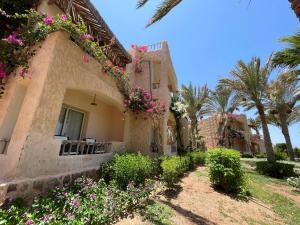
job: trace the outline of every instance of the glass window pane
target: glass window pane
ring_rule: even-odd
[[[71,110],[73,109],[68,109],[68,112],[67,117],[65,122],[64,133],[63,135],[71,140],[79,140],[83,123],[84,115],[83,113],[77,111]]]
[[[56,136],[60,136],[62,135],[62,131],[65,118],[67,109],[63,107],[60,113],[59,119],[56,127],[55,134]]]

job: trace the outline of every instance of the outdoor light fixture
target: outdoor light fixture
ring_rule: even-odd
[[[96,99],[96,95],[95,93],[94,98],[92,103],[90,103],[90,105],[95,106],[97,106]]]

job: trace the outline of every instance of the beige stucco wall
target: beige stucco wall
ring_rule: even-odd
[[[85,129],[84,130],[82,138],[93,138],[99,141],[115,141],[122,142],[124,137],[124,117],[122,112],[115,107],[104,102],[96,98],[97,107],[90,104],[93,100],[94,96],[92,95],[88,95],[85,91],[67,90],[65,94],[63,102],[65,105],[73,107],[86,113],[84,124]]]
[[[125,127],[123,120],[119,125],[123,109],[123,98],[112,79],[105,74],[102,73],[100,64],[91,58],[88,64],[82,62],[83,51],[69,39],[67,33],[59,31],[54,33],[49,36],[30,63],[30,72],[32,76],[32,80],[28,81],[28,85],[27,90],[13,134],[5,156],[0,156],[7,162],[5,168],[1,165],[0,175],[2,179],[4,178],[33,177],[43,175],[49,175],[98,166],[105,156],[83,156],[59,157],[60,141],[54,139],[54,132],[61,108],[63,102],[73,104],[90,110],[86,104],[91,99],[82,99],[78,96],[65,96],[66,90],[73,90],[94,93],[104,102],[103,107],[99,103],[99,112],[103,110],[103,115],[109,116],[106,118],[114,121],[106,121],[105,128],[111,127],[107,132],[106,137],[110,137],[112,133],[114,134],[113,141],[119,141],[124,139],[125,134],[120,128]],[[91,126],[89,130],[90,134],[96,135],[97,131],[95,127]],[[117,148],[124,148],[123,144],[116,143]],[[8,97],[5,101],[10,101]],[[1,110],[2,114],[6,114]]]

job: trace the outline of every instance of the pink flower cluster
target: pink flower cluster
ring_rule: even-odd
[[[48,17],[44,18],[44,23],[49,26],[53,24],[54,22],[54,17],[52,16],[46,16]]]
[[[107,60],[103,65],[102,70],[104,70],[102,71],[106,73],[108,72],[112,72],[115,76],[116,74],[120,75],[125,76],[126,72],[125,68],[119,67],[120,66],[115,66],[110,62],[112,61]]]
[[[133,89],[129,96],[129,98],[124,101],[125,107],[129,108],[130,109],[134,112],[136,113],[143,112],[147,113],[151,115],[159,115],[163,114],[166,110],[166,104],[152,99],[152,97],[150,93],[142,88],[137,87]]]
[[[84,34],[80,36],[80,39],[81,41],[92,40],[90,41],[94,40],[93,36],[89,34]]]
[[[5,78],[7,75],[6,69],[6,65],[2,63],[0,63],[0,78]]]
[[[131,45],[132,48],[137,50],[138,52],[143,53],[147,53],[148,51],[148,46],[144,45],[140,46],[135,45]]]
[[[65,22],[68,20],[68,16],[66,14],[62,14],[64,15],[61,15],[61,19],[64,23]]]
[[[6,38],[2,40],[10,44],[14,44],[22,46],[23,44],[23,40],[19,38],[18,37],[19,33],[18,32],[14,32],[7,37],[8,38]]]

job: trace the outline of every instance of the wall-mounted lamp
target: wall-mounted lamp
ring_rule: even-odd
[[[93,100],[94,101],[90,103],[90,105],[95,106],[97,106],[96,99],[96,95],[95,93]]]

